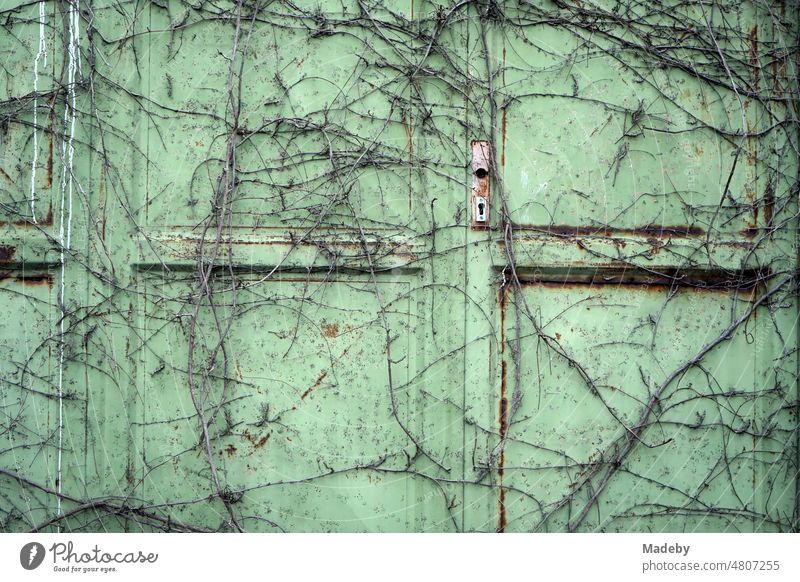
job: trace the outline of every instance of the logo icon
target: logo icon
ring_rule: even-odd
[[[43,545],[37,542],[30,542],[23,546],[20,552],[20,562],[23,568],[27,570],[34,570],[42,563],[45,557],[45,549]]]

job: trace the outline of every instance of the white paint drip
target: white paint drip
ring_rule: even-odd
[[[66,266],[67,253],[71,244],[71,230],[73,179],[74,141],[76,110],[76,95],[75,90],[76,74],[79,69],[79,45],[80,41],[79,16],[80,0],[69,0],[69,27],[67,95],[64,114],[64,139],[61,150],[62,173],[61,186],[60,221],[59,235],[61,276],[60,287],[60,304],[61,308],[58,389],[59,408],[58,423],[57,495],[57,514],[62,515],[61,499],[62,483],[62,456],[64,423],[63,414],[63,379],[65,348],[64,340],[66,312],[65,298]]]
[[[33,157],[31,169],[31,183],[30,206],[32,222],[36,223],[35,205],[36,195],[36,188],[35,184],[38,159],[38,77],[39,63],[43,58],[43,63],[46,68],[47,64],[47,57],[45,35],[45,4],[44,0],[40,0],[38,5],[39,15],[39,40],[38,51],[34,60],[33,103]]]

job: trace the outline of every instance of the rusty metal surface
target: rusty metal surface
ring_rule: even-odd
[[[0,194],[0,531],[798,531],[798,508],[797,99],[797,6],[785,2],[695,3],[574,2],[508,3],[376,0],[304,3],[83,0],[38,0],[1,6]],[[479,197],[488,220],[477,222]]]

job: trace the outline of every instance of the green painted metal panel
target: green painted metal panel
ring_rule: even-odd
[[[794,501],[793,457],[783,444],[794,434],[793,416],[785,412],[792,404],[792,394],[763,369],[763,363],[781,358],[769,341],[774,335],[791,330],[795,321],[770,321],[768,310],[761,308],[747,326],[738,327],[719,348],[711,350],[697,367],[686,365],[721,335],[728,334],[734,318],[744,317],[758,299],[756,292],[685,288],[640,284],[602,285],[558,283],[533,283],[524,287],[524,301],[538,306],[543,330],[568,357],[554,357],[527,321],[522,320],[518,331],[512,323],[507,331],[526,355],[518,377],[506,378],[509,404],[518,383],[526,391],[507,430],[504,482],[513,488],[502,500],[510,529],[539,529],[543,523],[556,530],[574,525],[596,495],[599,502],[586,516],[580,529],[620,531],[724,530],[755,531],[775,529],[782,516],[792,515]],[[596,489],[580,488],[590,476],[596,476]],[[612,462],[598,463],[603,451],[611,451]],[[587,389],[582,372],[591,377],[593,386]],[[505,358],[508,369],[513,369],[512,357]],[[641,424],[641,435],[632,433]],[[511,296],[510,305],[521,300]]]
[[[1,530],[488,531],[796,531],[798,526],[797,189],[797,7],[791,3],[472,2],[387,1],[345,2],[47,0],[0,3],[0,109],[0,292],[0,526]],[[489,210],[487,223],[475,222],[479,195]]]

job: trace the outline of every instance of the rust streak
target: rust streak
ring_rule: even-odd
[[[16,282],[18,282],[28,286],[35,286],[46,285],[52,289],[53,283],[53,278],[49,275],[22,275],[15,278]]]
[[[52,187],[53,181],[54,152],[53,135],[52,130],[55,126],[55,102],[56,96],[54,93],[49,100],[49,118],[51,131],[48,146],[48,157],[46,167],[47,182],[45,186],[47,188]],[[51,208],[50,221],[46,225],[52,225],[52,205]]]
[[[750,63],[754,68],[754,82],[756,90],[758,89],[759,78],[760,74],[760,65],[758,55],[758,33],[757,26],[754,24],[749,33],[749,59]]]
[[[315,383],[304,392],[301,397],[301,400],[303,400],[314,390],[320,386],[322,382],[326,377],[328,373],[327,371],[324,371],[318,378]]]
[[[758,30],[755,24],[749,32],[748,37],[749,53],[748,55],[749,63],[752,67],[753,85],[753,91],[759,91],[760,67],[758,53]],[[747,116],[745,120],[747,139],[747,152],[746,156],[747,164],[754,168],[757,166],[758,159],[757,142],[754,138],[753,134],[756,128],[752,127],[751,120]],[[756,200],[756,193],[755,188],[750,186],[749,180],[745,188],[747,201],[752,204],[753,212],[753,217],[752,228],[757,230],[759,222],[759,209]],[[749,98],[743,102],[746,116],[750,101]]]
[[[505,500],[506,494],[503,483],[505,458],[504,451],[504,442],[507,432],[507,362],[504,357],[505,349],[505,315],[508,291],[508,287],[504,285],[499,291],[500,317],[501,318],[500,329],[501,373],[501,379],[499,409],[499,431],[502,445],[498,462],[499,497],[498,501],[499,505],[498,532],[500,533],[504,532],[507,521],[507,517]]]
[[[705,230],[695,226],[673,225],[647,225],[639,227],[623,229],[610,227],[558,225],[527,225],[513,224],[514,228],[522,230],[531,230],[564,237],[591,236],[599,236],[610,237],[614,235],[622,235],[641,236],[653,238],[670,237],[700,237],[705,236]]]
[[[505,500],[506,492],[503,484],[505,455],[504,446],[501,446],[500,454],[498,462],[499,494],[499,509],[498,532],[503,533],[505,529],[507,521]],[[499,406],[499,422],[501,442],[506,438],[507,430],[507,411],[508,403],[506,394],[507,386],[507,363],[504,359],[502,362],[501,395]]]
[[[734,289],[745,290],[754,288],[771,275],[770,270],[748,269],[737,272],[667,269],[656,272],[650,272],[622,268],[618,269],[599,269],[581,273],[579,272],[540,274],[521,281],[521,285],[538,285],[562,289],[578,289],[596,285],[612,285],[619,287],[640,288],[645,291],[662,292],[664,287],[694,288],[698,290],[725,291]]]
[[[505,168],[506,141],[507,129],[507,109],[503,108],[501,128],[502,136],[501,164],[501,167]]]
[[[272,433],[268,433],[258,441],[254,446],[255,450],[263,447],[269,439]]]

